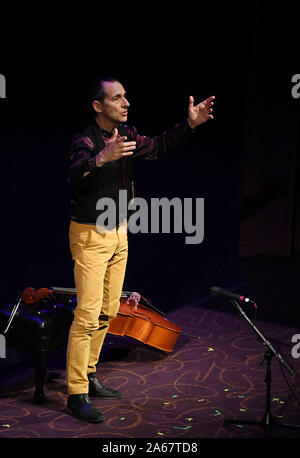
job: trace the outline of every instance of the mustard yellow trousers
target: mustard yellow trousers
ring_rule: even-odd
[[[128,252],[127,227],[123,225],[114,229],[99,232],[96,225],[81,224],[71,220],[69,232],[70,247],[74,264],[74,275],[77,292],[77,305],[74,312],[74,318],[70,329],[67,352],[67,385],[69,394],[79,394],[88,393],[88,374],[96,371],[96,367],[106,333],[108,329],[110,320],[116,316],[119,308],[126,267]]]

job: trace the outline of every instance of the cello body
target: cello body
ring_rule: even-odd
[[[136,339],[146,344],[168,352],[171,352],[181,332],[181,328],[164,317],[154,310],[144,305],[139,304],[134,305],[124,298],[121,297],[120,302],[120,307],[117,316],[110,321],[108,332],[112,334],[123,336],[125,335]]]

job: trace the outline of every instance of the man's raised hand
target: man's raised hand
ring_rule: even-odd
[[[127,138],[126,136],[119,136],[117,128],[116,127],[112,136],[106,145],[104,149],[97,154],[96,159],[96,164],[99,168],[105,164],[103,163],[115,161],[123,157],[129,156],[133,154],[133,151],[136,147],[136,142],[134,141],[126,142]]]
[[[193,96],[189,96],[188,117],[188,122],[190,127],[194,128],[204,123],[210,119],[213,119],[212,111],[213,101],[215,98],[215,96],[211,96],[195,106],[194,104],[194,100]]]

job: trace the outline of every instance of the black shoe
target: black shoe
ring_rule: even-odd
[[[90,373],[92,374],[88,374],[89,384],[89,396],[96,397],[100,397],[110,399],[114,399],[121,398],[123,397],[123,393],[121,391],[112,389],[104,386],[105,385],[101,384],[97,378],[95,373]]]
[[[89,422],[96,423],[100,422],[104,420],[104,415],[100,412],[92,404],[87,393],[83,394],[79,394],[69,395],[67,403],[68,408],[76,418]]]

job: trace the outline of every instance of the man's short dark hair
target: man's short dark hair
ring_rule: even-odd
[[[120,81],[116,78],[109,76],[101,76],[99,77],[93,81],[90,87],[87,99],[87,110],[89,113],[96,114],[96,113],[92,105],[93,101],[97,100],[101,102],[103,102],[107,94],[104,87],[104,82],[118,82]]]

